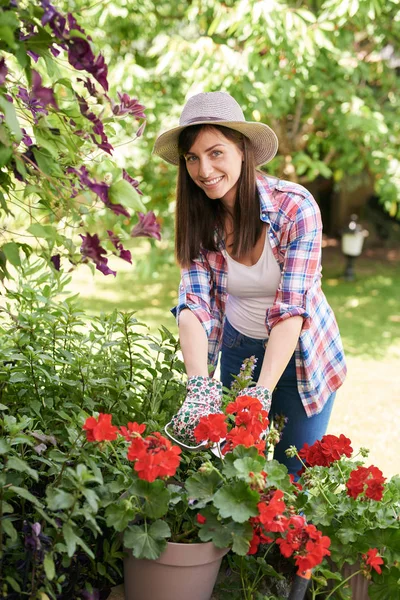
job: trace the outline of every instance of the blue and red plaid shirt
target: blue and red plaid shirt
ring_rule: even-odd
[[[322,225],[319,207],[310,193],[303,187],[294,183],[276,179],[257,173],[257,186],[260,203],[260,219],[268,225],[268,234],[272,250],[281,270],[281,278],[272,307],[266,309],[266,338],[275,325],[293,316],[302,316],[304,320],[302,329],[295,352],[298,390],[308,417],[320,412],[331,393],[338,389],[345,379],[346,367],[341,339],[335,317],[321,289],[321,251]],[[172,310],[178,321],[180,311],[188,307],[203,325],[208,337],[208,360],[215,370],[221,346],[227,296],[227,263],[222,252],[225,243],[221,240],[216,251],[201,250],[199,257],[187,268],[182,270],[178,305]]]

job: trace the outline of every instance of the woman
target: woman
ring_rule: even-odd
[[[179,126],[159,135],[153,152],[178,167],[176,218],[176,255],[182,271],[178,306],[173,310],[178,321],[180,341],[188,378],[186,400],[171,422],[178,441],[194,443],[193,430],[202,414],[220,411],[222,386],[230,387],[245,358],[255,355],[258,360],[254,375],[256,386],[241,392],[258,398],[272,418],[282,414],[287,418],[282,437],[275,449],[274,457],[287,466],[290,473],[295,474],[299,467],[298,460],[286,456],[285,451],[291,444],[299,448],[305,443],[311,444],[325,434],[337,388],[342,384],[346,373],[342,344],[334,315],[321,289],[321,240],[322,226],[319,208],[310,193],[299,185],[269,177],[255,168],[274,158],[278,147],[276,135],[266,124],[245,121],[241,108],[231,96],[222,92],[200,93],[189,99],[182,112]],[[209,363],[214,371],[221,350],[221,383],[209,376]]]

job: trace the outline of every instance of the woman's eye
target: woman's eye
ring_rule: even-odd
[[[216,156],[214,157],[221,155],[222,153],[222,152],[218,150],[214,150],[212,154],[214,155],[212,156]]]
[[[192,155],[191,156],[187,156],[186,158],[186,162],[193,162],[195,161],[197,157]]]

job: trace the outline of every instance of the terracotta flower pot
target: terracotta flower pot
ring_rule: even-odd
[[[217,549],[212,542],[192,544],[184,544],[168,542],[167,547],[158,560],[137,559],[130,554],[124,559],[124,576],[125,600],[210,600],[222,559],[229,549]]]

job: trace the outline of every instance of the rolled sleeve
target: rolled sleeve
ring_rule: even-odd
[[[179,315],[183,309],[189,309],[193,312],[200,322],[205,330],[208,338],[216,324],[215,318],[213,318],[210,303],[210,271],[206,266],[203,260],[200,259],[193,262],[190,268],[181,270],[181,280],[179,288],[179,297],[177,306],[170,310],[179,324]]]
[[[303,330],[310,328],[310,315],[307,309],[307,293],[315,285],[319,285],[321,274],[321,255],[322,225],[318,207],[313,199],[308,199],[301,205],[289,230],[288,237],[288,242],[284,252],[284,258],[280,283],[278,288],[273,306],[267,311],[266,320],[266,326],[269,333],[278,323],[295,316],[300,316],[304,318]]]

